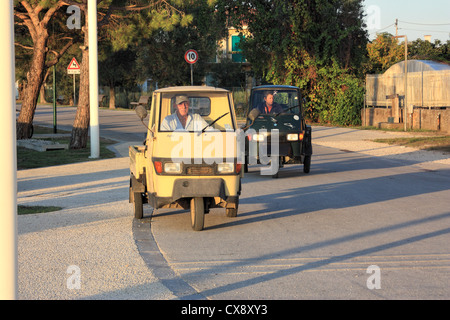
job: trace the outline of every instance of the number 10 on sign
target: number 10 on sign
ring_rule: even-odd
[[[196,50],[191,49],[187,51],[186,52],[184,56],[184,57],[187,63],[190,64],[191,70],[191,84],[193,87],[193,64],[195,64],[197,62],[198,58],[198,54]]]

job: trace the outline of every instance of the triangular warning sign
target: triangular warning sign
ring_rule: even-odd
[[[67,68],[69,70],[80,70],[80,66],[75,58],[76,57],[74,57]]]

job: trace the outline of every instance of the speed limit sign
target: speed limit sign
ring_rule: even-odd
[[[187,52],[186,50],[185,56],[184,56],[187,63],[191,64],[195,64],[198,60],[198,54],[196,50],[190,49]]]

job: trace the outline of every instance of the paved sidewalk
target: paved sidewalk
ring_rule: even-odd
[[[18,284],[18,299],[170,299],[177,298],[155,276],[145,263],[138,251],[133,237],[132,226],[133,221],[132,208],[128,201],[129,171],[129,160],[126,156],[113,159],[36,169],[18,171],[18,205],[60,206],[65,209],[55,212],[18,216],[18,259],[19,263]],[[118,144],[118,152],[126,153],[127,146]]]

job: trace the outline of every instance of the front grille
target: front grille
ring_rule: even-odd
[[[189,175],[212,175],[214,174],[214,170],[213,167],[205,166],[191,166],[193,167],[188,167],[186,170],[186,174]]]

